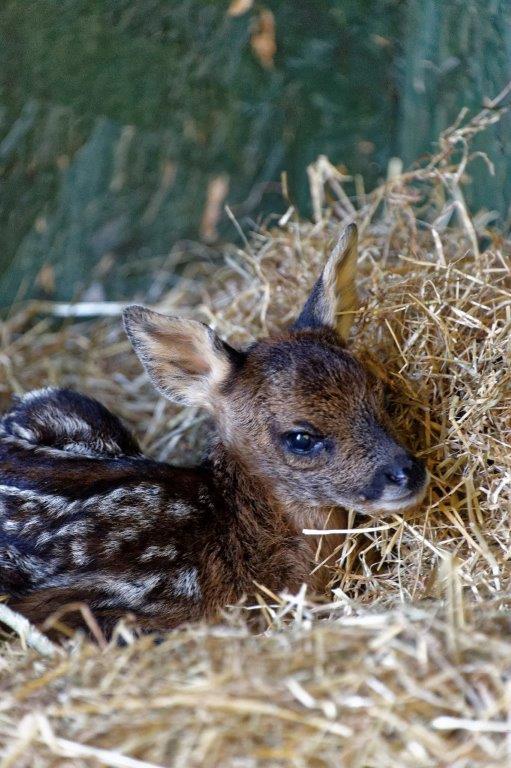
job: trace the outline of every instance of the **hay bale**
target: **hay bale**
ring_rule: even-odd
[[[76,636],[44,658],[18,640],[5,640],[0,655],[0,766],[248,766],[373,766],[393,768],[439,765],[462,767],[502,766],[510,758],[511,502],[510,243],[488,227],[485,216],[471,217],[464,204],[462,184],[469,157],[468,142],[473,134],[498,118],[497,103],[469,123],[443,134],[438,154],[424,168],[394,176],[355,206],[345,194],[339,174],[323,158],[309,170],[317,220],[312,224],[298,221],[291,210],[273,229],[261,229],[243,249],[228,249],[224,268],[190,264],[180,285],[159,303],[160,310],[185,312],[213,323],[231,343],[241,343],[282,326],[295,315],[314,280],[331,241],[345,221],[356,218],[361,232],[362,303],[353,334],[358,351],[390,384],[396,425],[431,468],[432,482],[425,505],[410,513],[371,520],[351,516],[352,533],[330,564],[332,583],[324,597],[261,594],[260,609],[269,626],[264,636],[255,636],[246,626],[247,607],[227,609],[221,625],[183,627],[156,645],[151,637],[138,638],[127,624],[105,649]],[[0,398],[43,384],[66,384],[96,396],[128,421],[149,453],[164,459],[197,455],[208,427],[194,412],[162,402],[150,388],[115,319],[57,322],[32,304],[8,318],[2,333]]]

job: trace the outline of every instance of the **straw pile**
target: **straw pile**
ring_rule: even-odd
[[[441,765],[465,768],[511,765],[511,397],[510,351],[511,311],[510,244],[491,228],[491,213],[471,217],[464,203],[463,188],[471,163],[470,137],[496,120],[505,94],[467,124],[459,123],[441,137],[438,154],[423,166],[403,174],[394,163],[386,183],[367,196],[358,182],[356,202],[345,193],[346,181],[323,157],[309,170],[316,222],[300,223],[292,209],[269,229],[262,228],[243,249],[227,249],[224,267],[189,262],[179,287],[159,301],[159,310],[184,313],[209,321],[232,343],[242,343],[285,324],[296,315],[325,258],[329,244],[345,221],[356,220],[361,230],[361,306],[352,335],[358,352],[386,378],[391,388],[395,421],[412,448],[427,461],[433,478],[427,501],[413,513],[377,519],[351,517],[353,531],[331,565],[332,582],[327,595],[262,595],[260,608],[269,626],[262,636],[246,628],[246,607],[227,608],[222,625],[184,627],[157,643],[124,623],[106,648],[76,636],[52,647],[20,625],[18,638],[6,637],[0,652],[0,766],[161,766],[184,767],[335,766],[392,768]],[[82,309],[32,304],[11,315],[2,330],[0,407],[12,393],[47,384],[69,385],[95,396],[126,419],[150,455],[187,462],[201,451],[208,428],[200,414],[162,402],[150,387],[114,318],[57,322],[51,314],[78,314]],[[103,304],[98,313],[118,310]]]

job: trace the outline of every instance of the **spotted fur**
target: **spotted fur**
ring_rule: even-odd
[[[67,602],[87,603],[107,632],[127,612],[133,613],[143,629],[170,629],[183,621],[210,617],[262,584],[275,592],[298,589],[305,581],[315,588],[329,578],[324,569],[314,569],[314,558],[327,559],[342,539],[326,536],[318,553],[317,541],[303,536],[302,528],[345,527],[347,506],[366,511],[402,509],[421,499],[426,483],[424,469],[396,442],[384,403],[382,385],[345,346],[346,318],[357,309],[353,281],[356,235],[352,230],[332,255],[294,327],[281,335],[261,340],[245,351],[233,350],[203,324],[162,316],[137,306],[126,311],[125,322],[130,339],[157,388],[169,397],[209,409],[218,429],[205,463],[194,468],[178,468],[143,457],[136,442],[119,420],[95,400],[67,390],[46,388],[17,399],[0,421],[0,593],[8,593],[14,606],[37,622]],[[295,426],[322,434],[321,451],[308,457],[287,451],[283,437]],[[404,489],[389,481],[389,466],[408,461],[409,473]]]

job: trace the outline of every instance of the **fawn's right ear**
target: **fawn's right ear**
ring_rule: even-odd
[[[356,276],[358,252],[358,233],[356,225],[352,223],[343,231],[311,293],[302,311],[292,327],[296,330],[326,326],[335,329],[342,338],[346,340],[358,307],[358,298],[356,286]]]
[[[224,342],[206,325],[200,322],[182,318],[165,316],[137,305],[126,307],[123,313],[124,326],[135,351],[156,388],[164,395],[173,401],[189,405],[198,405],[213,410],[218,389],[227,379],[231,372],[241,363],[243,355]]]

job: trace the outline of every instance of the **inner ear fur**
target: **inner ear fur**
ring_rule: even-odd
[[[332,251],[324,268],[293,327],[295,329],[317,328],[326,326],[334,329],[343,339],[347,339],[359,305],[356,282],[358,251],[358,230],[354,223],[346,227]]]
[[[125,308],[123,315],[125,329],[136,353],[155,387],[164,395],[173,401],[189,405],[199,405],[210,409],[214,407],[215,395],[239,362],[242,355],[220,339],[210,327],[198,321],[163,315],[138,305]]]

